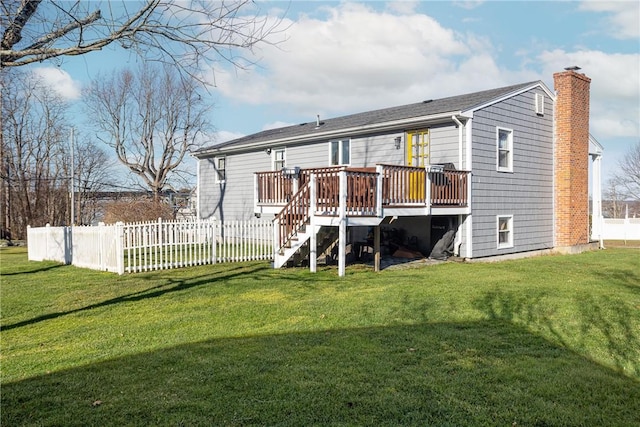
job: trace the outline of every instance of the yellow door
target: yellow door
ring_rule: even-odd
[[[430,148],[430,140],[429,129],[417,131],[408,132],[407,137],[407,166],[423,167],[429,164]],[[425,194],[425,170],[418,172],[411,172],[409,179],[409,198],[419,203],[424,200]]]

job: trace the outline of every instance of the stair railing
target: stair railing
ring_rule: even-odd
[[[275,216],[274,221],[276,225],[276,236],[275,240],[278,245],[274,249],[278,250],[286,245],[307,222],[310,218],[310,183],[307,181],[291,199],[285,207]]]

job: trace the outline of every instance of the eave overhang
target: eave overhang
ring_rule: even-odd
[[[459,111],[451,111],[432,115],[414,117],[391,121],[374,123],[365,125],[322,131],[321,127],[307,134],[288,137],[271,139],[258,142],[248,142],[244,144],[237,144],[227,147],[223,146],[219,147],[215,146],[195,152],[193,156],[199,159],[220,155],[234,154],[264,149],[279,145],[284,145],[299,144],[321,140],[328,140],[340,137],[349,137],[381,132],[402,131],[415,127],[424,126],[430,124],[442,123],[452,121],[452,116],[456,116],[463,119],[469,117]]]

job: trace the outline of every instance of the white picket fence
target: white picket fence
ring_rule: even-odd
[[[138,272],[226,262],[235,262],[257,260],[270,260],[273,256],[272,242],[273,238],[273,230],[271,221],[230,221],[223,223],[214,220],[208,221],[166,221],[158,220],[157,222],[73,227],[50,227],[28,228],[27,236],[28,258],[33,261],[51,260],[82,267],[122,274],[126,272]]]

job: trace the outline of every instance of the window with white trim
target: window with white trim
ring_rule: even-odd
[[[277,149],[273,151],[273,170],[276,171],[282,170],[286,165],[285,154],[285,149]]]
[[[217,182],[224,182],[226,179],[226,157],[217,157],[215,162],[215,166]]]
[[[343,139],[341,140],[333,140],[329,142],[329,163],[331,166],[342,165],[350,165],[350,139]]]
[[[497,248],[509,248],[513,247],[513,215],[504,215],[502,216],[497,216]]]
[[[496,140],[497,171],[502,172],[513,172],[513,130],[499,127],[496,128]]]

